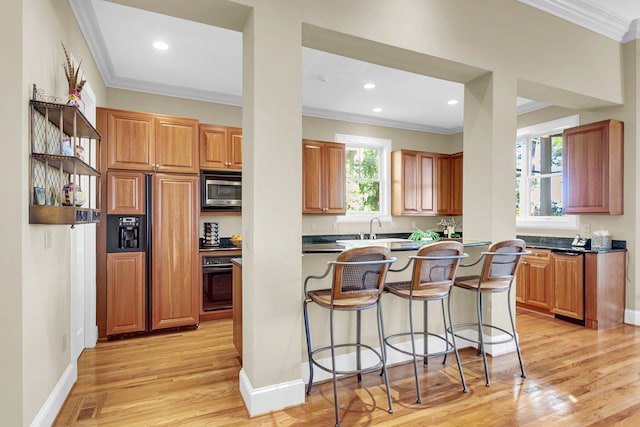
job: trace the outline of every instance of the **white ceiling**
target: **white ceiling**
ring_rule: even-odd
[[[241,60],[242,36],[239,32],[140,10],[103,0],[69,0],[107,87],[125,89],[240,106],[242,98],[242,65]],[[448,134],[461,131],[463,122],[463,85],[368,63],[303,47],[303,114],[313,116]],[[632,33],[638,21],[632,17],[640,17],[640,0],[518,0],[524,3],[621,41]],[[543,107],[543,104],[520,98],[516,101],[520,113]],[[151,46],[155,40],[164,40],[170,47],[165,51],[158,51]],[[362,85],[369,82],[377,84],[375,89],[365,90]],[[457,105],[447,105],[452,98],[459,101]],[[374,107],[382,107],[382,112],[373,112]]]

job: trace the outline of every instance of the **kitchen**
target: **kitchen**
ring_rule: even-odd
[[[332,132],[312,128],[318,121],[305,118],[301,125],[299,107],[290,106],[283,110],[278,109],[279,117],[275,123],[271,121],[272,117],[265,117],[266,111],[273,111],[274,106],[261,98],[256,101],[259,105],[248,105],[246,114],[255,109],[256,114],[240,118],[241,112],[229,107],[221,106],[212,106],[207,103],[191,103],[173,99],[169,100],[161,97],[141,95],[124,90],[108,89],[96,87],[100,99],[111,108],[119,108],[138,111],[152,111],[162,108],[162,113],[186,117],[198,118],[204,123],[212,123],[207,114],[212,113],[222,118],[218,123],[233,126],[242,126],[244,131],[243,137],[252,142],[255,134],[260,136],[262,147],[250,143],[250,158],[242,160],[258,175],[245,174],[248,184],[247,191],[253,196],[243,213],[247,216],[242,222],[242,232],[244,243],[259,259],[243,256],[244,266],[249,265],[254,272],[249,274],[248,281],[258,283],[271,278],[268,283],[300,283],[301,275],[300,268],[293,260],[300,256],[300,235],[310,233],[312,225],[300,218],[300,204],[298,198],[301,193],[297,169],[301,159],[299,153],[289,151],[290,147],[298,143],[302,136],[320,140],[330,140],[335,130],[347,134],[359,134],[357,124],[336,123]],[[492,239],[501,237],[499,231],[508,226],[498,212],[514,210],[508,201],[494,200],[498,194],[505,194],[511,191],[511,186],[506,183],[499,183],[499,172],[495,172],[495,183],[485,178],[487,168],[470,164],[469,170],[465,170],[465,176],[478,176],[477,184],[479,188],[491,189],[473,194],[465,193],[465,209],[477,209],[478,212],[470,212],[465,216],[464,233],[473,235],[474,230],[492,230]],[[250,333],[254,348],[250,350],[250,361],[247,368],[256,387],[283,382],[289,375],[269,374],[257,364],[258,354],[263,349],[268,349],[265,354],[259,354],[269,360],[283,360],[289,371],[299,364],[299,360],[293,361],[278,354],[283,350],[271,349],[269,345],[272,335],[268,330],[287,330],[287,325],[293,323],[290,319],[279,319],[278,313],[273,310],[268,310],[260,301],[268,300],[269,294],[274,289],[264,289],[252,297],[249,303],[250,309],[255,309],[256,317],[252,323],[257,324],[262,323],[257,330]],[[558,72],[558,77],[552,78],[550,85],[556,87],[573,87],[576,92],[602,98],[615,104],[621,104],[621,95],[610,86],[624,87],[620,83],[623,73],[617,65],[609,71],[604,71],[594,63],[593,72],[582,70],[578,73],[585,78],[584,82],[569,82],[573,71],[570,64],[586,60],[585,58],[567,60],[563,70]],[[269,69],[267,65],[260,61],[258,75],[254,77],[258,87],[273,87],[271,100],[291,96],[291,105],[295,105],[300,94],[293,93],[288,83],[297,79],[279,68]],[[54,291],[56,277],[63,281],[66,273],[50,266],[64,264],[65,258],[52,257],[51,252],[33,249],[33,258],[47,260],[39,269],[34,272],[38,277],[43,276],[44,283],[51,286],[46,286],[43,296],[37,296],[34,300],[59,301],[60,297]],[[53,326],[60,322],[51,321],[54,315],[46,313],[35,313],[35,309],[27,309],[16,317],[34,319],[38,326],[26,338],[26,348],[38,348],[43,343],[49,342],[47,335],[62,336],[64,327]],[[475,127],[479,121],[465,123],[465,133],[464,137],[466,141],[494,139],[511,142],[516,125],[515,118],[507,124],[491,131],[485,131],[494,127],[485,120],[482,126],[485,130]],[[617,218],[607,218],[595,217],[592,221],[594,229],[601,223],[615,235],[633,235],[635,228],[634,215],[626,208],[627,215]],[[492,158],[488,159],[486,153],[474,152],[474,146],[467,147],[465,142],[465,157],[476,159],[487,159],[485,164],[491,164],[495,169],[499,164],[506,171],[511,162],[507,153],[512,149],[507,144],[492,151]],[[490,108],[497,117],[512,117],[512,101],[515,96],[515,88],[507,82],[492,91],[501,90],[497,103]],[[32,374],[28,374],[24,382],[28,395],[35,395],[38,402],[43,402],[53,386],[49,381],[41,386],[33,377],[46,378],[51,377],[37,370]],[[618,113],[625,123],[631,123],[633,113],[628,110],[618,111],[614,109],[607,111],[586,111],[582,119],[585,123],[596,121]],[[625,158],[625,173],[627,177],[625,188],[627,195],[633,194],[633,179],[635,168],[632,154],[627,150]],[[39,48],[30,46],[28,57],[47,57],[48,53],[59,50],[58,42],[61,37],[52,37],[54,41]],[[494,68],[472,52],[460,53],[460,47],[447,46],[451,52],[459,52],[454,55],[444,55],[458,60],[468,54],[468,62],[476,64],[484,64],[489,70]],[[85,58],[85,63],[93,75],[97,75],[97,71],[89,59],[90,55],[87,49],[79,46],[83,43],[77,42],[72,46],[67,43],[78,57]],[[34,236],[22,238],[18,230],[17,241],[29,241],[29,247],[38,247],[43,233],[42,227],[34,227],[33,231],[25,234]],[[30,75],[30,79],[36,81],[47,81],[49,75],[58,75],[59,63],[55,60],[55,65],[42,71],[43,76],[34,71]],[[468,87],[472,98],[482,102],[482,96],[475,96],[487,91],[486,81],[477,81]],[[614,55],[601,39],[588,40],[602,49],[611,64],[620,64],[613,57],[620,54],[618,46]],[[416,132],[416,138],[411,138],[409,132],[398,132],[397,136],[390,137],[395,141],[406,141],[407,148],[411,144],[410,140],[420,140],[425,137]],[[369,36],[371,31],[365,29],[362,23],[355,22],[353,31],[340,27],[347,34],[358,34]],[[316,222],[316,231],[321,230],[333,231],[333,222],[328,217]],[[53,235],[54,248],[66,240],[68,230],[60,231],[54,228]],[[285,300],[285,308],[293,312],[299,309],[299,298],[293,295],[291,300]],[[294,332],[295,338],[290,341],[292,346],[298,346],[286,354],[299,354],[299,332]],[[27,25],[31,32],[36,27],[47,29],[54,26],[54,34],[59,31],[54,22],[41,25]],[[631,311],[635,307],[633,285],[629,285],[628,304]],[[53,371],[56,378],[62,374],[65,368],[45,366],[40,369]],[[272,166],[276,164],[287,165],[287,169],[279,166],[278,170],[292,171],[276,177]],[[260,73],[281,76],[274,82],[261,80]],[[44,291],[38,286],[28,286],[29,297]],[[27,23],[42,24],[35,15],[27,15]],[[299,41],[295,47],[290,46],[292,58],[298,58]],[[502,24],[494,21],[481,11],[477,12],[499,28]],[[50,321],[51,327],[40,327],[39,318]],[[561,108],[554,108],[541,114],[553,115],[560,112]],[[22,158],[17,155],[7,163],[24,163]],[[19,171],[9,169],[7,177],[22,175]],[[295,230],[295,238],[283,234],[283,230]],[[61,353],[59,338],[54,340],[57,345],[54,353]],[[74,38],[81,40],[77,30],[69,29]],[[631,284],[635,275],[632,261],[630,270]],[[270,184],[262,183],[260,177],[270,177]],[[291,30],[293,39],[300,39],[295,30]],[[278,153],[283,158],[274,159],[271,152]],[[21,200],[27,195],[17,198],[17,205],[24,205]],[[627,133],[625,140],[633,142],[634,138]],[[47,273],[53,269],[52,279],[46,279]],[[273,189],[287,189],[286,195]],[[451,137],[462,144],[461,136]],[[312,38],[315,34],[311,31],[304,36]],[[28,283],[36,282],[30,273]],[[15,313],[16,308],[9,307],[9,313]],[[474,116],[472,109],[464,116]],[[283,133],[286,133],[288,142],[283,141]],[[485,46],[480,52],[486,53],[489,49]],[[8,223],[16,223],[10,215]],[[280,258],[291,259],[283,264]],[[428,48],[420,47],[421,51],[429,52]],[[7,237],[15,238],[13,230]],[[198,110],[201,112],[192,114],[190,110]],[[43,34],[42,39],[48,39],[49,35]],[[27,412],[33,414],[35,409],[31,408]],[[277,127],[280,131],[273,131],[272,126]],[[305,125],[312,126],[303,132]],[[32,53],[42,51],[42,56]],[[20,117],[16,117],[16,123],[21,122]],[[8,267],[11,272],[18,267]],[[524,8],[520,4],[512,8]],[[18,16],[16,22],[24,22]],[[388,40],[392,45],[396,44],[394,40]],[[14,99],[22,99],[18,93]],[[260,212],[260,218],[252,212]],[[562,54],[572,56],[570,51]],[[289,105],[283,98],[281,103]],[[282,11],[284,15],[288,17],[287,11]],[[14,139],[21,139],[18,133]],[[535,86],[530,85],[529,93]],[[13,272],[7,277],[14,278]],[[631,195],[626,200],[634,200]],[[438,38],[436,31],[432,36]],[[22,304],[10,304],[17,307]],[[486,132],[493,132],[490,137]],[[514,233],[510,230],[505,235]],[[430,223],[422,226],[428,228]],[[269,285],[278,289],[277,285]],[[263,163],[269,158],[268,164]],[[20,102],[20,108],[25,107]],[[538,117],[543,121],[548,119]],[[227,230],[233,230],[230,225]],[[45,307],[49,304],[39,304]],[[69,311],[61,308],[62,312]],[[16,341],[11,337],[10,342]],[[25,364],[31,366],[30,361]],[[479,235],[476,237],[487,238]],[[256,230],[260,230],[259,236]]]

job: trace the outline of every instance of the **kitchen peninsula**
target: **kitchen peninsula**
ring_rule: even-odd
[[[328,262],[334,260],[340,252],[348,248],[372,244],[386,246],[397,260],[390,268],[399,269],[405,266],[411,256],[416,254],[421,245],[409,240],[405,236],[393,235],[379,235],[377,240],[360,240],[356,237],[340,235],[342,236],[303,236],[302,253],[302,282],[307,276],[314,275],[319,276],[325,272]],[[385,333],[392,334],[407,329],[406,302],[398,298],[392,298],[382,295]],[[455,323],[472,322],[475,316],[476,299],[466,293],[454,290],[452,294],[452,316]],[[313,341],[316,346],[324,346],[329,344],[329,312],[310,305],[309,316],[313,319],[310,323],[312,327],[311,332]],[[469,258],[462,262],[469,265],[481,256],[482,251],[486,251],[491,242],[479,240],[461,239]],[[429,331],[444,335],[441,315],[438,310],[430,310],[429,315]],[[344,324],[353,326],[336,333],[336,342],[346,342],[354,337],[349,334],[355,334],[355,317]],[[387,272],[386,282],[410,280],[411,275],[411,267],[401,272]],[[331,288],[332,275],[328,274],[324,279],[310,280],[309,289]],[[367,335],[363,329],[362,342],[377,343],[375,328],[368,328]],[[408,357],[393,351],[388,354],[390,364],[406,362]],[[306,344],[303,348],[303,380],[308,381],[308,370]],[[363,323],[371,322],[375,324],[375,310],[361,313]],[[470,275],[479,272],[479,265],[469,268],[459,268],[458,274]],[[320,370],[314,373],[314,381],[321,381],[329,378],[324,376],[328,374]],[[414,311],[415,318],[421,325],[422,308],[418,305],[419,309]],[[437,347],[441,343],[429,339],[429,346]],[[347,318],[349,313],[337,312],[335,316]],[[460,341],[460,346],[469,346],[469,342]],[[469,337],[478,332],[469,329]],[[302,295],[303,288],[301,283],[300,290]],[[488,304],[492,303],[488,297]]]

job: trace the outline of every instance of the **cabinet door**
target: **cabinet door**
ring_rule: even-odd
[[[325,206],[325,213],[332,214],[343,214],[346,212],[345,193],[345,145],[338,143],[325,143],[323,157],[324,192]]]
[[[437,208],[436,203],[436,192],[434,191],[436,183],[436,155],[429,153],[422,153],[418,155],[419,167],[419,191],[420,211],[425,214],[435,214]]]
[[[451,156],[451,179],[452,183],[451,188],[451,215],[462,215],[463,211],[463,153],[456,153]]]
[[[158,174],[153,177],[153,194],[152,287],[152,329],[157,329],[197,324],[199,319],[199,262],[197,237],[198,233],[197,211],[197,176],[187,176]]]
[[[565,130],[563,134],[563,200],[565,213],[623,214],[623,123],[615,120],[607,120],[600,122],[588,124]]]
[[[303,213],[312,214],[324,213],[323,186],[323,144],[319,142],[309,141],[304,140],[303,143],[303,169],[302,173],[303,177]]]
[[[540,252],[539,258],[533,257],[526,257],[527,268],[525,269],[527,276],[526,281],[528,285],[526,303],[531,305],[549,310],[553,307],[553,296],[551,268],[549,257],[549,253],[545,252]]]
[[[552,311],[554,313],[578,319],[584,319],[584,297],[583,256],[579,254],[553,254],[553,265],[554,305]]]
[[[225,169],[227,161],[227,148],[228,132],[227,128],[220,126],[204,125],[200,124],[200,167],[203,169]]]
[[[145,331],[146,298],[145,275],[145,252],[128,252],[124,253],[107,253],[107,335]]]
[[[242,170],[242,129],[236,128],[230,128],[228,134],[228,169]]]
[[[155,155],[155,131],[153,123],[153,116],[149,114],[124,111],[110,110],[107,114],[107,133],[108,157],[107,161],[109,169],[125,169],[143,171],[153,170]]]
[[[452,212],[452,193],[453,189],[452,174],[452,160],[450,156],[445,154],[438,154],[436,157],[437,181],[437,192],[436,196],[437,202],[437,213],[443,215],[450,215]]]
[[[107,204],[107,214],[132,214],[141,215],[145,214],[145,175],[142,173],[132,172],[110,171],[108,174],[108,186],[107,191],[108,195]]]
[[[243,355],[242,351],[243,341],[242,327],[243,323],[242,308],[242,268],[236,264],[233,264],[232,269],[232,295],[233,317],[233,342],[241,360]]]
[[[526,303],[527,295],[526,297],[526,292],[528,285],[527,281],[528,273],[528,265],[524,257],[517,270],[515,279],[516,291],[515,299],[517,303]]]
[[[197,120],[169,117],[163,117],[155,119],[156,135],[155,158],[155,169],[159,172],[191,173],[195,174],[199,173],[198,149],[198,124]]]

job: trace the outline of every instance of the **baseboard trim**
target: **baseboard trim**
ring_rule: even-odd
[[[624,318],[624,322],[625,324],[629,324],[637,326],[640,326],[640,311],[635,310],[625,309]]]
[[[305,385],[302,379],[287,382],[258,388],[254,388],[244,370],[245,369],[241,369],[239,374],[240,392],[250,417],[256,416],[283,409],[288,407],[295,406],[305,403]]]
[[[77,362],[73,360],[67,367],[36,416],[32,421],[30,425],[32,427],[48,427],[52,425],[77,379]]]

